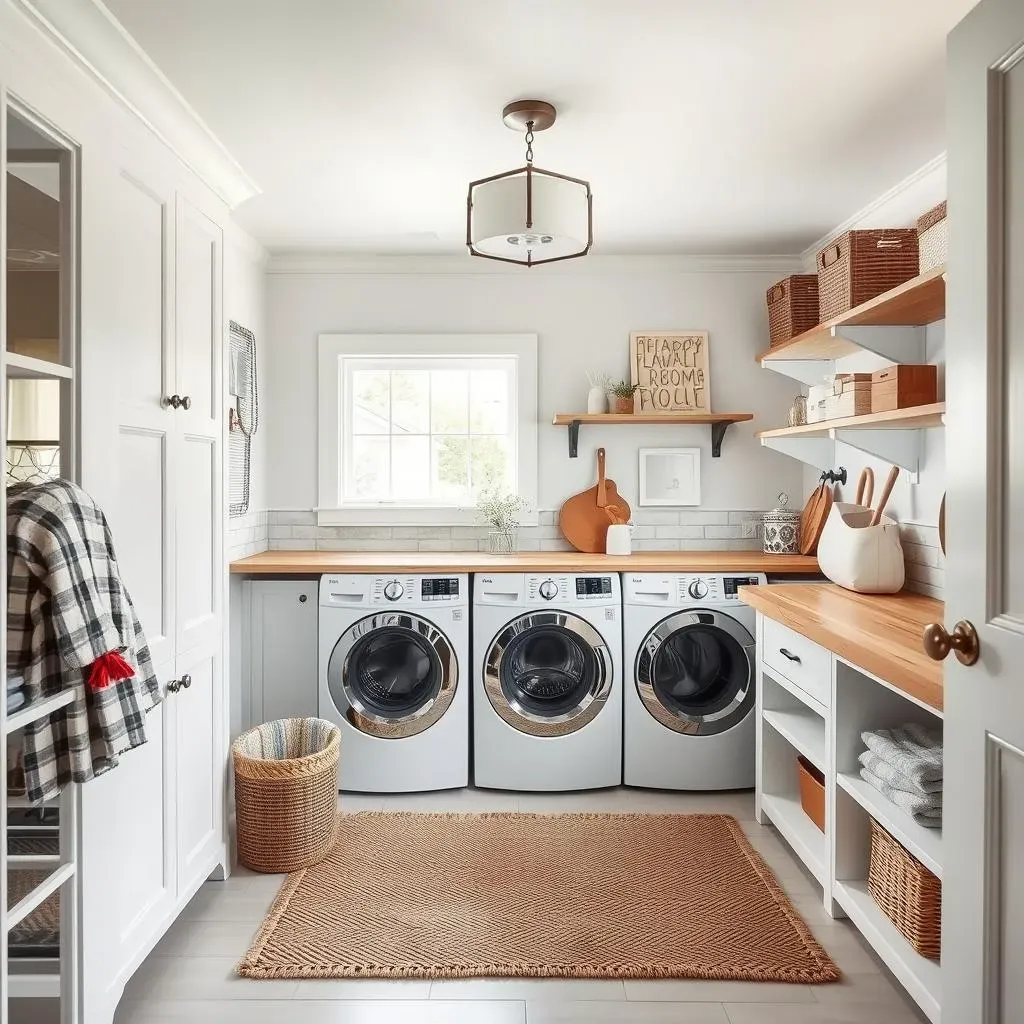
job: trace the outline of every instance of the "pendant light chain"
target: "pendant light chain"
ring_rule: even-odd
[[[527,165],[532,165],[534,156],[533,151],[534,132],[533,130],[535,121],[531,120],[527,122],[527,129],[525,138],[526,142],[526,161]]]

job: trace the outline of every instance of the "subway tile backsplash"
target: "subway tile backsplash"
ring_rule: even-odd
[[[473,526],[369,527],[316,526],[316,514],[311,510],[269,510],[231,519],[229,526],[228,559],[233,560],[266,550],[383,551],[459,551],[488,550],[487,528]],[[633,548],[639,551],[687,550],[756,550],[761,548],[761,510],[701,511],[636,511],[634,517]],[[907,572],[907,589],[942,599],[944,589],[944,557],[939,546],[937,527],[907,522],[900,527]],[[525,551],[563,551],[572,549],[561,537],[557,524],[557,510],[540,511],[538,527],[522,527],[518,533],[518,549]]]

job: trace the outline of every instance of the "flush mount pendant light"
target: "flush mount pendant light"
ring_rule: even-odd
[[[586,256],[592,246],[592,194],[587,181],[535,167],[533,163],[533,134],[551,127],[556,117],[555,107],[541,100],[522,100],[507,105],[502,112],[506,127],[526,133],[526,166],[470,182],[467,209],[467,245],[471,255],[529,266]]]

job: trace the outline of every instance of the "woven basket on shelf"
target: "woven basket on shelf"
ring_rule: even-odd
[[[868,889],[875,902],[900,932],[922,956],[935,960],[940,959],[941,915],[941,881],[902,847],[892,836],[873,819],[869,819],[871,832]]]
[[[919,271],[918,236],[916,228],[847,231],[818,253],[817,260],[820,322],[825,322],[918,275]]]
[[[263,724],[241,735],[233,744],[238,855],[239,862],[253,870],[274,873],[293,871],[320,862],[329,850],[334,837],[338,800],[338,765],[341,731],[330,723],[317,718],[285,719]]]
[[[948,249],[947,202],[943,201],[918,218],[917,225],[919,240],[919,272],[924,273],[946,263]]]
[[[788,277],[769,288],[766,296],[769,321],[770,347],[774,347],[818,325],[819,308],[818,291],[818,279],[816,274],[801,274]]]

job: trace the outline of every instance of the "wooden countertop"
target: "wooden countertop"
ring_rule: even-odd
[[[497,555],[468,551],[432,552],[364,552],[280,551],[263,552],[232,562],[229,569],[234,574],[257,575],[309,575],[330,573],[535,572],[605,571],[672,572],[761,572],[783,574],[813,574],[819,572],[817,559],[809,556],[767,555],[757,551],[690,551],[638,552],[626,557],[570,552],[521,552],[510,555]]]
[[[848,662],[875,675],[910,695],[939,710],[943,708],[943,663],[932,660],[923,652],[922,637],[924,627],[931,622],[943,622],[944,604],[936,599],[908,592],[891,595],[865,595],[852,592],[830,583],[813,583],[802,585],[774,585],[766,587],[745,587],[740,589],[741,600],[760,612],[834,652]]]

